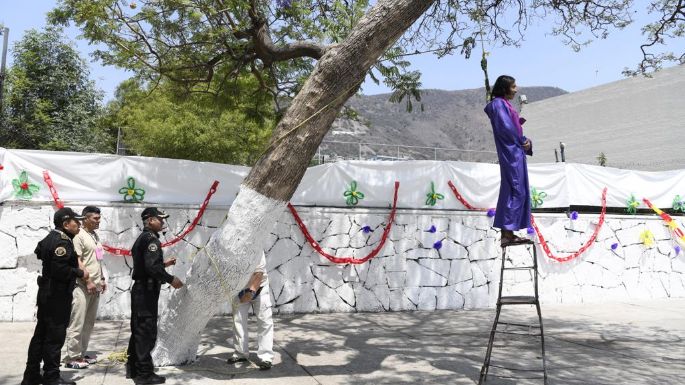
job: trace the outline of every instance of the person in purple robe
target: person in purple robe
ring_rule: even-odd
[[[493,226],[501,229],[501,246],[505,247],[517,244],[532,243],[529,239],[516,236],[513,232],[522,229],[526,229],[530,226],[531,204],[528,177],[526,155],[532,155],[532,142],[523,135],[522,125],[526,120],[521,118],[510,102],[518,92],[514,77],[503,75],[497,78],[492,90],[492,98],[484,110],[490,119],[493,131],[500,168],[501,181],[499,194]]]

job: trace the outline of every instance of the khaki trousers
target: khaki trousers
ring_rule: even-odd
[[[79,281],[73,292],[72,307],[69,326],[67,330],[66,339],[66,345],[67,349],[65,357],[65,362],[83,357],[86,353],[95,321],[99,302],[99,293],[93,294],[88,294],[86,287],[83,283]]]

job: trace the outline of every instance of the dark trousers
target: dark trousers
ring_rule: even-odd
[[[45,380],[59,379],[60,373],[59,369],[61,349],[64,344],[71,311],[72,299],[72,293],[65,290],[51,293],[45,288],[39,287],[38,298],[37,323],[29,346],[26,366],[24,377],[27,381],[35,379],[40,377],[40,363],[43,362],[43,376]]]
[[[131,290],[131,335],[128,348],[128,361],[127,365],[131,375],[135,377],[146,377],[152,374],[154,369],[151,353],[155,345],[157,337],[157,329],[158,311],[157,309],[160,290],[160,285],[154,281],[136,281]]]

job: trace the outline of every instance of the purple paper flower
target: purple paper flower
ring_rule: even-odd
[[[431,225],[431,227],[427,230],[424,231],[431,233],[435,233],[437,230],[435,226],[436,225]]]
[[[531,235],[535,234],[535,231],[533,227],[528,227],[527,230],[527,234]]]
[[[576,220],[578,219],[578,215],[579,215],[577,211],[572,211],[570,214],[570,219],[572,220]]]
[[[494,217],[496,213],[496,210],[493,208],[491,208],[487,210],[487,216],[490,217]]]
[[[616,250],[618,247],[618,243],[614,243],[611,245],[611,249],[613,250]]]
[[[442,246],[442,240],[438,240],[440,241],[436,241],[433,245],[433,248],[437,249],[435,250],[440,250]]]
[[[676,255],[679,255],[681,251],[681,247],[678,245],[677,244],[674,248]]]
[[[367,234],[371,232],[373,232],[373,230],[369,227],[371,226],[366,225],[361,228],[361,229],[363,232],[363,233]]]

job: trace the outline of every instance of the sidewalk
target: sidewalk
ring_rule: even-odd
[[[168,376],[167,384],[293,385],[374,384],[477,384],[494,311],[488,310],[346,314],[307,314],[276,317],[275,366],[269,371],[259,371],[255,365],[229,366],[225,361],[232,349],[226,339],[231,335],[230,322],[226,317],[217,317],[210,321],[199,349],[199,360],[189,366],[160,368],[158,373]],[[685,384],[685,298],[625,303],[543,306],[550,384],[661,384]],[[26,357],[26,350],[34,327],[34,323],[0,323],[1,342],[0,384],[19,384]],[[514,337],[496,344],[492,363],[506,366],[533,367],[539,364],[537,345],[532,338]],[[101,357],[125,349],[129,336],[128,320],[122,321],[100,321],[96,326],[91,347]],[[109,366],[103,364],[84,370],[63,370],[63,376],[77,381],[81,385],[117,385],[134,383],[125,379],[123,365]],[[535,310],[525,307],[503,311],[502,318],[534,320]],[[542,380],[525,380],[493,377],[499,372],[493,367],[487,384],[541,384]]]

